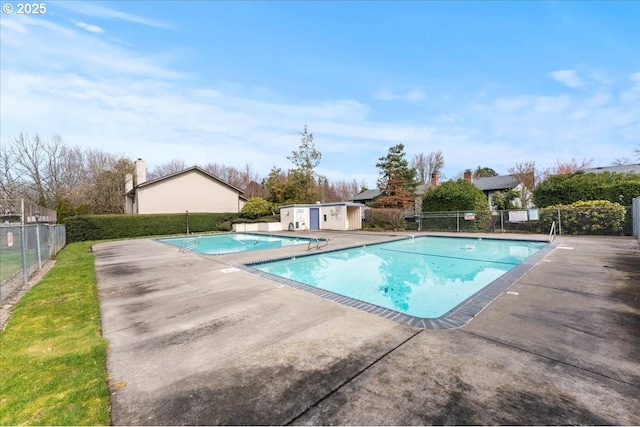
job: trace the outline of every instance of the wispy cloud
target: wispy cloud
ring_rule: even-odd
[[[595,157],[598,165],[629,155],[637,147],[640,110],[640,71],[627,75],[623,81],[608,78],[610,87],[604,88],[570,70],[555,71],[555,78],[567,86],[582,88],[566,96],[564,89],[542,93],[480,85],[467,93],[446,100],[446,106],[426,105],[426,93],[440,100],[446,95],[426,86],[378,91],[374,98],[384,101],[402,101],[410,104],[375,102],[339,94],[300,98],[241,82],[221,82],[196,74],[194,79],[182,72],[175,51],[151,55],[113,42],[107,37],[92,36],[104,28],[80,20],[63,22],[67,27],[43,19],[19,20],[13,17],[2,20],[3,69],[0,78],[2,89],[0,122],[4,139],[23,133],[60,134],[67,143],[145,158],[150,168],[179,157],[189,164],[219,162],[240,167],[249,162],[264,177],[272,166],[291,167],[285,159],[299,143],[299,130],[307,123],[324,158],[319,170],[331,179],[364,179],[372,187],[377,177],[376,162],[393,145],[404,142],[408,156],[442,149],[445,159],[445,175],[452,176],[468,167],[489,166],[503,174],[518,161],[535,160],[539,165],[552,164],[559,158]],[[392,121],[383,105],[390,104],[394,111],[406,106],[407,118]],[[586,68],[582,74],[591,76]]]
[[[96,25],[90,24],[83,22],[72,20],[71,22],[78,27],[92,33],[100,34],[105,32],[105,30],[100,27]]]
[[[577,88],[583,86],[584,82],[583,79],[578,76],[576,70],[558,70],[550,73],[550,76],[554,79],[568,87],[573,88]]]
[[[381,100],[398,100],[410,102],[418,102],[426,98],[426,94],[422,88],[415,88],[405,93],[397,93],[392,91],[388,89],[382,89],[375,93],[374,98]]]
[[[104,5],[88,1],[64,1],[60,2],[56,2],[56,5],[77,13],[88,16],[106,19],[111,19],[124,21],[159,28],[170,28],[171,26],[164,22],[124,12],[104,6]]]

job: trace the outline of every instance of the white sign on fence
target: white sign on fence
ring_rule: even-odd
[[[527,211],[509,211],[509,222],[526,222],[528,219],[528,215]]]
[[[6,236],[7,240],[7,245],[8,247],[12,247],[14,243],[14,237],[12,232],[7,232]]]

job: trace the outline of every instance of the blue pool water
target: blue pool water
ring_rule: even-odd
[[[180,247],[185,244],[185,240],[197,240],[199,244],[192,249],[193,251],[210,255],[226,254],[233,253],[266,249],[303,244],[308,244],[310,239],[295,237],[291,237],[245,233],[236,233],[232,234],[225,234],[193,236],[178,238],[171,238],[157,239],[161,242]]]
[[[443,315],[522,262],[544,247],[545,243],[522,241],[437,237],[428,236],[324,253],[252,265],[251,267],[264,272],[392,310],[422,318],[437,318]]]

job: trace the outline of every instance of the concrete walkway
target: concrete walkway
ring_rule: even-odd
[[[98,244],[94,247],[104,335],[110,341],[108,368],[112,393],[112,423],[117,425],[318,424],[399,425],[449,424],[640,424],[640,245],[636,239],[618,237],[560,237],[560,245],[466,326],[450,330],[426,330],[411,328],[232,267],[240,263],[306,252],[306,245],[213,257],[177,253],[177,249],[149,239]],[[329,237],[331,249],[398,238],[393,234],[315,233],[308,235]]]

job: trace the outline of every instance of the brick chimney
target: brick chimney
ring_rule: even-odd
[[[472,173],[471,169],[466,169],[464,173],[464,180],[471,184],[473,183],[473,180]]]
[[[438,184],[438,174],[435,172],[434,171],[431,175],[431,182],[430,184],[432,188],[437,186]]]

